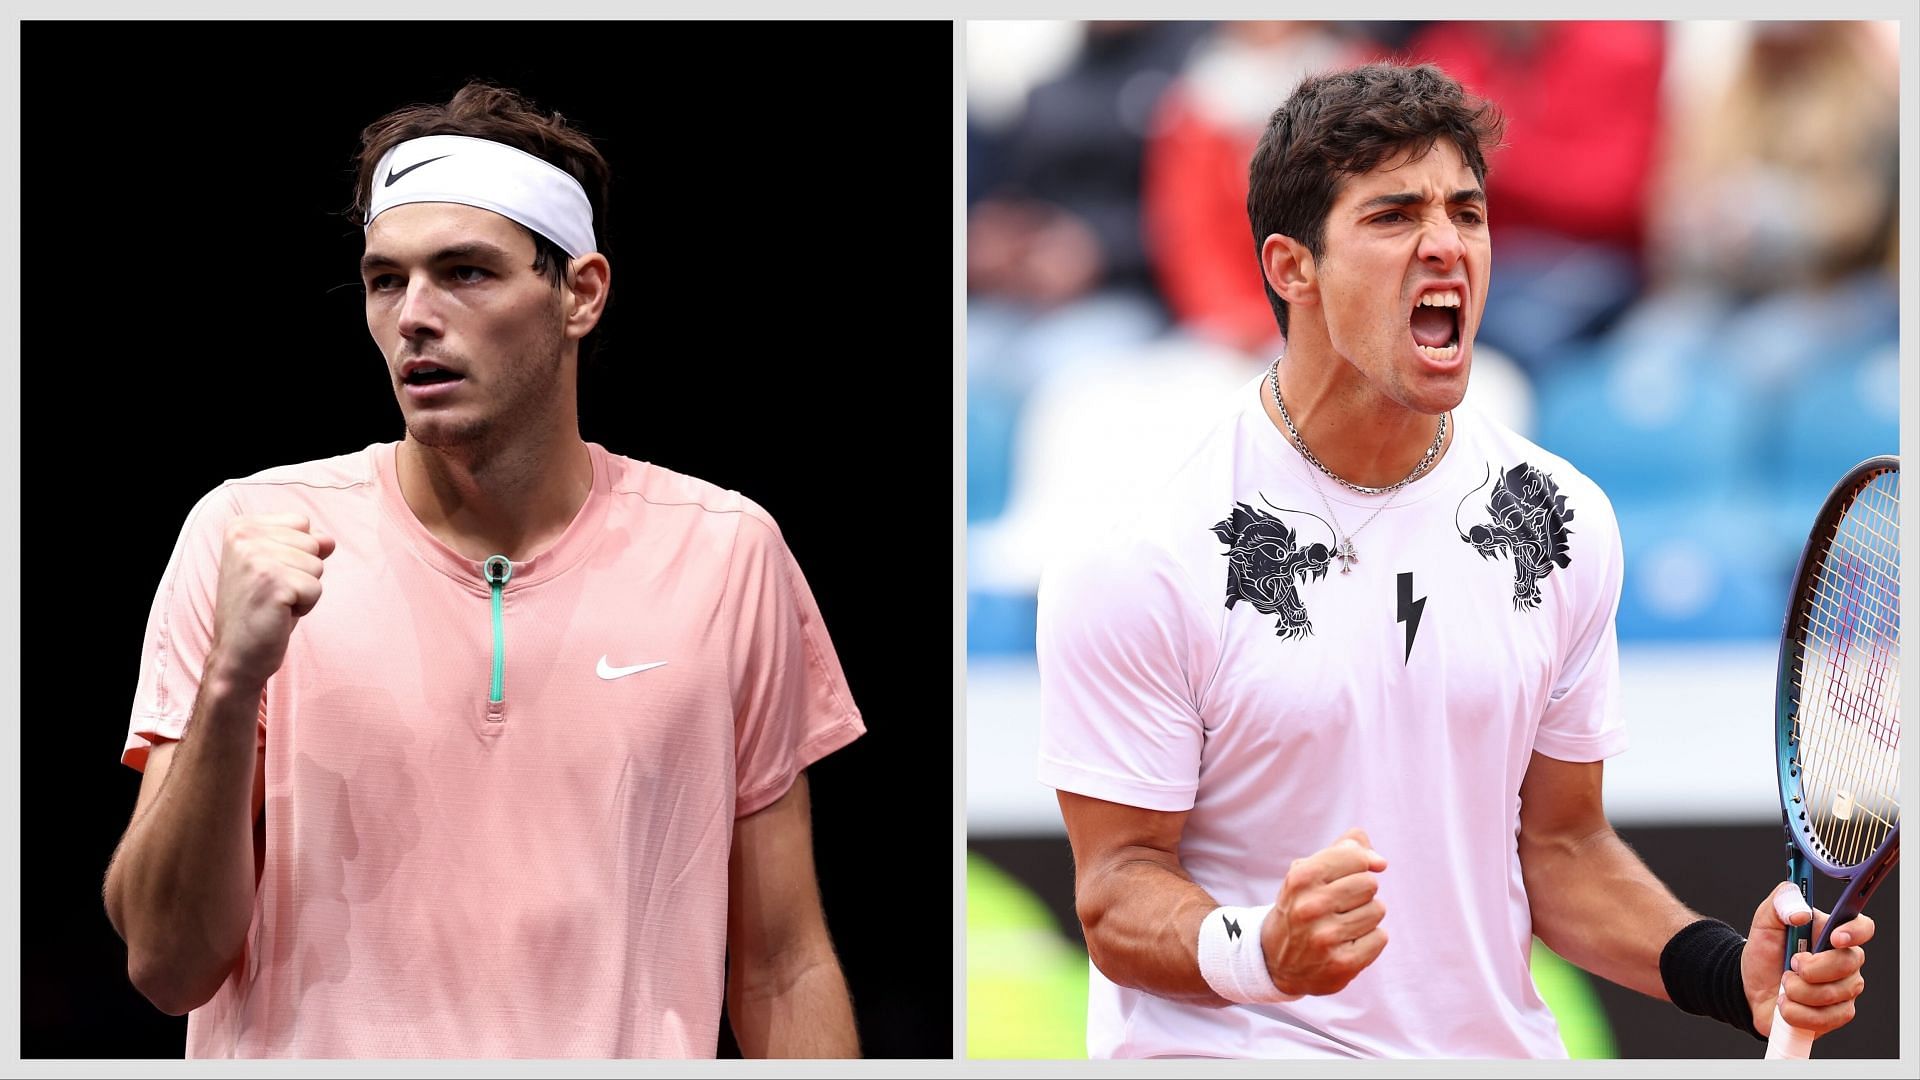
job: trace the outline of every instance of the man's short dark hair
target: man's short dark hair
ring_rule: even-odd
[[[386,152],[398,143],[431,135],[460,135],[502,143],[545,160],[568,173],[581,184],[589,200],[597,242],[602,253],[608,253],[608,199],[612,172],[603,155],[586,135],[569,124],[561,112],[546,113],[516,91],[479,81],[468,82],[444,105],[410,105],[385,115],[364,129],[356,159],[355,200],[346,213],[355,225],[366,226],[371,203],[375,169]],[[570,256],[552,240],[520,224],[532,239],[536,250],[532,268],[548,279],[556,291],[563,285]],[[600,326],[581,341],[580,356],[584,362],[597,349]]]
[[[1271,116],[1250,164],[1248,210],[1257,254],[1269,235],[1277,233],[1298,241],[1318,260],[1324,255],[1325,222],[1345,177],[1362,174],[1405,153],[1424,154],[1441,138],[1451,139],[1484,188],[1487,153],[1498,147],[1505,121],[1492,103],[1468,96],[1459,83],[1436,66],[1379,63],[1306,78]],[[1267,283],[1266,292],[1283,335],[1288,332],[1288,304]]]

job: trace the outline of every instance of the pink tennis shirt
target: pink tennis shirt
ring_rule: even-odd
[[[196,505],[174,550],[151,611],[123,762],[143,769],[150,745],[184,735],[210,645],[223,526],[235,515],[299,511],[337,539],[318,606],[296,625],[284,665],[267,684],[259,726],[265,749],[265,861],[244,953],[218,993],[189,1017],[187,1057],[713,1057],[723,994],[732,825],[784,795],[802,769],[865,731],[811,592],[769,515],[742,495],[592,446],[593,490],[567,531],[549,550],[513,566],[496,617],[482,565],[445,547],[417,521],[399,493],[392,443],[224,483]]]

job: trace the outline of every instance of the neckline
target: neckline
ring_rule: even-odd
[[[1380,494],[1366,494],[1352,490],[1325,475],[1303,455],[1281,427],[1268,416],[1265,408],[1266,374],[1264,370],[1254,383],[1250,403],[1242,404],[1248,420],[1256,429],[1255,444],[1267,461],[1292,475],[1296,469],[1302,485],[1309,487],[1318,485],[1321,492],[1336,505],[1372,510],[1391,500],[1388,510],[1419,504],[1450,485],[1446,481],[1458,471],[1462,452],[1472,441],[1469,432],[1478,419],[1464,401],[1453,408],[1450,441],[1439,459],[1427,473],[1397,491]]]
[[[597,443],[586,442],[592,466],[592,481],[587,498],[559,538],[546,549],[526,559],[513,561],[511,578],[504,590],[517,591],[556,576],[582,560],[600,536],[609,504],[610,470],[605,449]],[[481,596],[490,592],[483,574],[483,560],[469,559],[440,540],[418,520],[400,492],[397,468],[398,441],[371,447],[382,509],[403,535],[410,550],[418,559]]]

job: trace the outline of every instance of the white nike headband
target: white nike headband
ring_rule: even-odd
[[[571,175],[542,159],[505,144],[458,135],[432,135],[398,143],[381,158],[372,177],[368,224],[392,206],[423,202],[449,202],[477,207],[498,213],[548,238],[574,258],[596,250],[591,206],[583,187]]]

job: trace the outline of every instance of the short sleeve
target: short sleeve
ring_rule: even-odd
[[[142,641],[141,659],[128,732],[121,762],[143,772],[149,749],[157,742],[179,740],[186,731],[212,642],[218,569],[226,524],[239,513],[230,493],[224,486],[203,496],[188,515],[155,594]]]
[[[1559,671],[1533,745],[1538,752],[1557,759],[1574,762],[1598,761],[1624,751],[1628,738],[1620,707],[1619,657],[1615,622],[1623,583],[1623,552],[1617,522],[1606,497],[1595,488],[1574,527],[1586,533],[1591,566],[1575,576],[1580,585],[1573,593],[1579,606],[1570,620],[1569,646],[1562,657]],[[1574,560],[1581,559],[1576,533]]]
[[[1202,631],[1194,614],[1186,576],[1171,559],[1131,544],[1098,545],[1057,559],[1047,568],[1040,587],[1036,643],[1041,695],[1040,781],[1057,789],[1149,810],[1176,812],[1191,810],[1198,786],[1203,731],[1195,689],[1193,643]]]
[[[771,518],[751,503],[742,517],[728,574],[731,606],[735,612],[730,673],[734,692],[736,747],[736,817],[746,817],[782,797],[804,768],[863,734],[864,725],[808,584]]]

